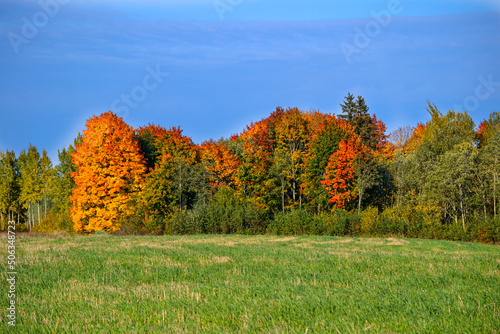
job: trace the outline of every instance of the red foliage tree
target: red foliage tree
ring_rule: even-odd
[[[360,150],[359,139],[357,140],[349,139],[347,142],[342,139],[339,144],[339,148],[335,153],[331,155],[325,170],[325,175],[321,183],[324,189],[328,192],[329,202],[333,204],[338,208],[345,208],[348,202],[354,200],[357,196],[355,188],[355,162]]]

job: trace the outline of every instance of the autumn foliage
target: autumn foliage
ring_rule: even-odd
[[[354,164],[360,150],[359,144],[360,143],[350,138],[347,142],[342,139],[339,144],[338,150],[330,156],[325,172],[324,179],[320,182],[328,193],[330,203],[334,204],[336,208],[345,208],[347,203],[355,199],[356,198],[355,183],[355,171]]]
[[[60,163],[54,167],[46,151],[40,152],[32,145],[16,157],[14,152],[0,152],[0,219],[16,219],[29,231],[73,230],[79,233],[99,231],[140,234],[237,233],[286,233],[342,235],[398,235],[492,242],[500,240],[499,218],[500,174],[500,112],[494,112],[477,126],[468,113],[448,110],[445,114],[428,101],[429,120],[414,127],[408,125],[397,128],[388,137],[386,125],[371,113],[363,97],[348,94],[341,105],[340,115],[278,107],[267,117],[251,123],[243,131],[228,138],[213,139],[197,144],[178,127],[166,128],[153,124],[133,129],[110,111],[88,120],[83,135],[79,134],[72,145],[58,153]]]
[[[139,191],[146,168],[138,144],[134,139],[133,129],[111,112],[107,112],[98,117],[95,116],[88,120],[83,135],[83,142],[76,147],[76,151],[72,155],[72,161],[77,170],[71,174],[75,182],[76,186],[71,197],[71,217],[74,223],[74,230],[80,232],[85,231],[95,231],[102,230],[111,232],[120,229],[119,221],[121,217],[132,213],[129,203],[130,194]]]
[[[462,230],[466,231],[466,221],[473,205],[482,203],[482,213],[496,212],[497,200],[499,113],[494,113],[476,129],[469,115],[450,111],[445,115],[429,102],[430,120],[413,128],[409,126],[396,130],[389,141],[385,124],[374,115],[369,113],[363,98],[348,95],[342,107],[343,114],[339,115],[277,107],[268,117],[252,123],[241,132],[227,139],[209,140],[197,145],[177,127],[165,128],[152,124],[134,130],[111,112],[90,119],[72,157],[75,188],[71,197],[71,217],[76,231],[119,230],[122,222],[142,231],[156,234],[171,233],[206,233],[266,231],[266,218],[275,217],[277,224],[270,231],[279,230],[279,219],[298,210],[322,217],[340,212],[362,219],[365,209],[373,213],[393,205],[398,209],[385,218],[397,223],[419,219],[429,222],[435,220],[461,222]],[[471,169],[474,163],[487,164],[487,168],[481,171]],[[453,180],[445,177],[452,169],[457,173]],[[39,206],[38,200],[33,197],[31,211]],[[360,232],[372,233],[375,225]],[[475,191],[474,201],[468,199]],[[417,212],[409,210],[404,201]],[[455,182],[458,186],[445,188]],[[23,157],[24,164],[30,159]],[[442,184],[437,190],[435,184]]]
[[[418,125],[414,129],[414,131],[412,135],[406,144],[405,150],[410,153],[415,151],[420,145],[421,144],[425,134],[426,129],[426,125],[421,123],[416,124]]]
[[[198,151],[190,138],[182,134],[182,130],[178,127],[173,127],[167,130],[158,126],[150,125],[147,127],[139,129],[138,134],[141,144],[142,150],[147,159],[149,171],[144,180],[142,189],[138,196],[139,205],[146,218],[150,216],[158,216],[169,217],[177,210],[181,210],[187,198],[185,194],[190,172],[191,174],[191,167],[195,165],[198,159]]]
[[[212,187],[217,188],[224,185],[236,189],[239,187],[238,171],[240,164],[240,162],[231,149],[221,142],[216,142],[212,140],[203,143],[200,147],[201,163],[207,178]]]

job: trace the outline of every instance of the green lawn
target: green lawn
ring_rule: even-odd
[[[93,236],[60,238],[18,238],[16,243],[17,267],[17,324],[14,333],[105,333],[192,332],[353,333],[364,332],[405,333],[498,333],[500,329],[500,247],[469,243],[411,239],[380,239],[317,237],[228,236],[184,236],[138,237]],[[0,253],[5,269],[0,285],[3,303],[1,332],[6,333],[10,330],[5,318],[7,303],[7,240],[4,236]]]

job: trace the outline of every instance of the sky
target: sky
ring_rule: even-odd
[[[426,109],[428,99],[444,112],[449,109],[468,112],[478,125],[492,111],[500,111],[500,0],[369,0],[363,1],[313,0],[169,0],[165,1],[103,0],[3,0],[0,7],[0,150],[14,150],[17,154],[31,144],[46,150],[57,165],[57,151],[71,144],[78,133],[84,131],[87,118],[112,110],[135,128],[152,123],[165,127],[178,126],[196,143],[240,133],[250,122],[266,117],[278,106],[338,114],[344,97],[348,92],[363,96],[372,112],[386,124],[389,132],[401,126],[425,122],[429,116]]]

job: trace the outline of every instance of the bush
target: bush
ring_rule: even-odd
[[[284,214],[280,213],[275,214],[274,218],[268,229],[268,233],[279,235],[289,235],[322,234],[323,230],[321,225],[321,221],[305,210],[304,209],[294,208]]]
[[[196,203],[193,209],[180,213],[176,213],[169,222],[171,229],[167,233],[178,234],[201,234],[205,233],[212,234],[230,234],[234,233],[241,234],[258,234],[265,233],[267,225],[267,218],[264,210],[258,207],[248,199],[242,199],[232,188],[222,187],[210,202],[204,204],[200,202]]]
[[[52,212],[47,215],[47,218],[43,219],[40,223],[35,225],[33,231],[36,232],[46,233],[50,233],[54,231],[65,231],[71,233],[73,232],[73,224],[71,220],[70,216],[62,213],[58,214]]]
[[[193,209],[181,212],[176,212],[173,216],[169,221],[168,227],[166,233],[170,234],[183,235],[188,234],[188,235],[208,233],[205,227],[205,222],[208,218],[207,217],[207,206],[202,204],[197,204]]]
[[[151,233],[145,228],[144,219],[139,215],[129,215],[121,218],[119,222],[120,226],[120,230],[110,233],[113,235],[145,235]]]
[[[366,235],[373,235],[376,229],[379,224],[379,219],[378,208],[370,206],[361,212],[360,221],[360,229],[362,233]]]
[[[337,210],[333,213],[338,217],[340,225],[344,225],[344,234],[346,235],[355,236],[359,235],[360,227],[360,217],[355,213],[348,212],[344,210]]]
[[[206,211],[207,205],[201,204],[196,205],[192,210],[188,210],[184,215],[185,219],[185,234],[201,234],[206,233],[205,224],[206,226]]]
[[[400,213],[395,208],[389,207],[384,210],[380,216],[378,223],[376,227],[376,233],[382,235],[395,235],[404,237],[407,235],[409,227],[409,223],[402,218]]]
[[[315,218],[318,222],[324,235],[335,236],[339,236],[344,235],[345,226],[340,224],[338,219],[336,215],[323,212],[318,215]]]
[[[497,218],[489,217],[485,220],[479,217],[475,218],[472,223],[470,228],[471,234],[471,239],[482,243],[496,243],[500,242],[500,214]]]
[[[323,234],[326,235],[335,236],[356,235],[356,224],[360,225],[359,224],[359,220],[356,214],[350,213],[342,209],[336,209],[332,214],[323,212],[316,217],[322,227]]]

